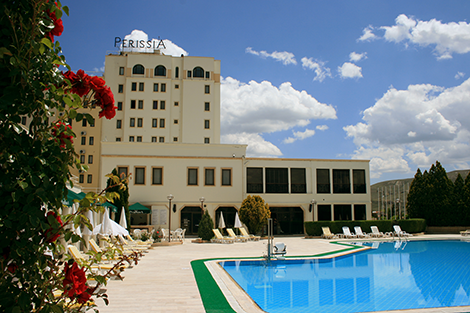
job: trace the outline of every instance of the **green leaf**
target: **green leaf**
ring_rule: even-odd
[[[75,119],[75,118],[77,115],[77,111],[73,109],[72,108],[69,112],[69,118],[74,119]]]
[[[28,183],[27,183],[24,181],[18,181],[18,184],[23,190],[27,188],[28,187]]]
[[[3,58],[4,55],[8,55],[10,56],[13,54],[5,47],[0,47],[0,59]]]
[[[45,46],[44,45],[40,45],[39,50],[40,54],[44,54],[45,52]]]
[[[50,39],[46,37],[44,37],[41,41],[41,43],[48,47],[48,48],[52,50],[52,43]]]
[[[69,9],[68,6],[63,6],[62,9],[66,14],[68,17],[69,13]]]
[[[83,114],[79,113],[77,113],[76,120],[78,122],[80,122],[83,118]]]
[[[87,113],[86,112],[85,116],[87,120],[88,123],[93,125],[95,121],[92,115]]]

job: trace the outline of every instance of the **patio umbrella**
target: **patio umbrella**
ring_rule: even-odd
[[[236,213],[234,227],[234,228],[238,228],[242,227],[241,220],[240,222],[239,216],[237,211]]]
[[[125,208],[123,206],[122,208],[121,214],[120,218],[119,225],[126,229],[127,229],[127,221],[125,212]]]
[[[226,227],[223,216],[223,212],[221,212],[218,225],[218,228],[224,228]]]
[[[93,230],[93,234],[96,235],[98,234],[103,235],[111,235],[115,236],[119,235],[123,235],[125,236],[129,234],[129,232],[124,228],[117,223],[110,219],[107,207],[105,210],[103,221],[102,223],[96,226]]]
[[[93,212],[90,210],[88,210],[85,215],[88,219],[92,227],[92,230],[95,227],[94,222],[93,216]],[[82,233],[83,235],[87,235],[91,236],[92,235],[92,231],[85,226]]]

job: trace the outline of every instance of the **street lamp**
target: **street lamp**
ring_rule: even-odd
[[[199,199],[201,203],[201,206],[202,214],[204,214],[204,203],[205,199],[206,198],[202,197]]]
[[[172,241],[171,240],[171,201],[173,200],[174,196],[171,194],[167,196],[167,198],[169,201],[169,224],[168,233],[169,231],[168,236],[168,242]]]
[[[313,216],[312,220],[314,220],[315,204],[318,202],[314,199],[313,198],[310,202],[310,212],[314,211],[313,212]]]

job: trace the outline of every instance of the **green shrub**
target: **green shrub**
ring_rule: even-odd
[[[198,237],[202,239],[203,240],[209,240],[214,237],[213,231],[212,230],[214,227],[214,223],[207,210],[206,210],[201,219],[198,230]]]

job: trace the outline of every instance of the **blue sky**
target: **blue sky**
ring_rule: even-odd
[[[119,1],[81,1],[62,1],[70,8],[70,17],[64,17],[64,33],[58,39],[73,70],[102,71],[106,52],[114,50],[114,38],[129,35],[134,30],[141,30],[151,38],[168,39],[192,56],[206,56],[221,60],[221,74],[223,78],[221,89],[221,141],[225,143],[248,143],[248,156],[266,156],[292,158],[345,159],[370,159],[371,183],[385,180],[413,176],[418,168],[427,169],[438,159],[448,171],[470,168],[470,26],[466,19],[470,10],[470,1],[244,1]]]

